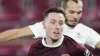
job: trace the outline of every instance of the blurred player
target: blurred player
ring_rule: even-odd
[[[65,21],[65,14],[61,12],[64,12],[56,8],[51,8],[47,10],[44,15],[44,20],[43,25],[46,31],[46,38],[42,38],[34,44],[32,45],[29,52],[27,56],[92,56],[90,52],[84,47],[76,43],[74,40],[67,36],[63,36],[62,31],[63,33],[63,28]]]
[[[76,41],[84,45],[85,44],[94,48],[100,48],[100,35],[95,31],[93,29],[86,26],[81,23],[79,23],[82,13],[82,9],[83,5],[82,0],[62,0],[61,3],[61,8],[65,11],[66,15],[67,19],[66,17],[66,22],[64,26],[64,29],[63,34],[68,36],[72,38]],[[44,37],[46,36],[45,32],[46,33],[44,29],[42,24],[43,22],[44,21],[37,23],[33,25],[27,26],[22,28],[9,30],[5,31],[4,32],[0,34],[0,42],[4,42],[18,38],[26,36],[30,36],[31,35],[36,36],[33,38],[41,36]]]

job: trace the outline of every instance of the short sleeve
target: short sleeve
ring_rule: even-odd
[[[35,38],[40,37],[45,37],[46,36],[45,29],[43,27],[42,22],[38,22],[38,23],[28,26],[32,31],[35,36]]]
[[[77,31],[81,33],[80,34],[84,35],[86,37],[82,37],[85,38],[85,43],[83,44],[85,44],[94,48],[95,48],[95,46],[100,40],[100,35],[94,30],[93,29],[86,26],[82,24],[78,24],[77,28],[78,26]]]
[[[90,28],[88,31],[88,37],[86,41],[86,44],[94,48],[95,48],[95,46],[100,40],[100,36],[97,32]]]

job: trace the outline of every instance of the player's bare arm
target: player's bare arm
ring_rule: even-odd
[[[5,42],[11,40],[12,40],[26,36],[34,35],[33,36],[35,35],[33,33],[28,26],[26,27],[25,27],[17,29],[13,29],[5,31],[1,33],[0,34],[0,42]]]
[[[100,40],[96,45],[95,47],[100,49]]]

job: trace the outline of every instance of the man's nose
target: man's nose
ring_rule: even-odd
[[[76,19],[78,18],[78,14],[76,12],[74,15],[75,20]]]
[[[77,21],[79,17],[77,13],[75,13],[74,16],[74,20],[76,20]]]
[[[54,27],[58,30],[59,30],[60,26],[58,24]]]

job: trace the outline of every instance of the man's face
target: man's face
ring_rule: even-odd
[[[63,26],[65,22],[65,16],[64,18],[63,14],[59,13],[51,12],[53,13],[49,13],[49,14],[44,21],[44,24],[43,24],[46,31],[46,33],[47,37],[48,37],[53,40],[57,40],[61,38],[62,33],[63,29]]]
[[[69,0],[66,5],[67,6],[65,10],[67,22],[66,23],[74,26],[75,25],[79,23],[82,13],[82,8],[83,6],[82,1],[80,1],[77,3],[71,0]]]

